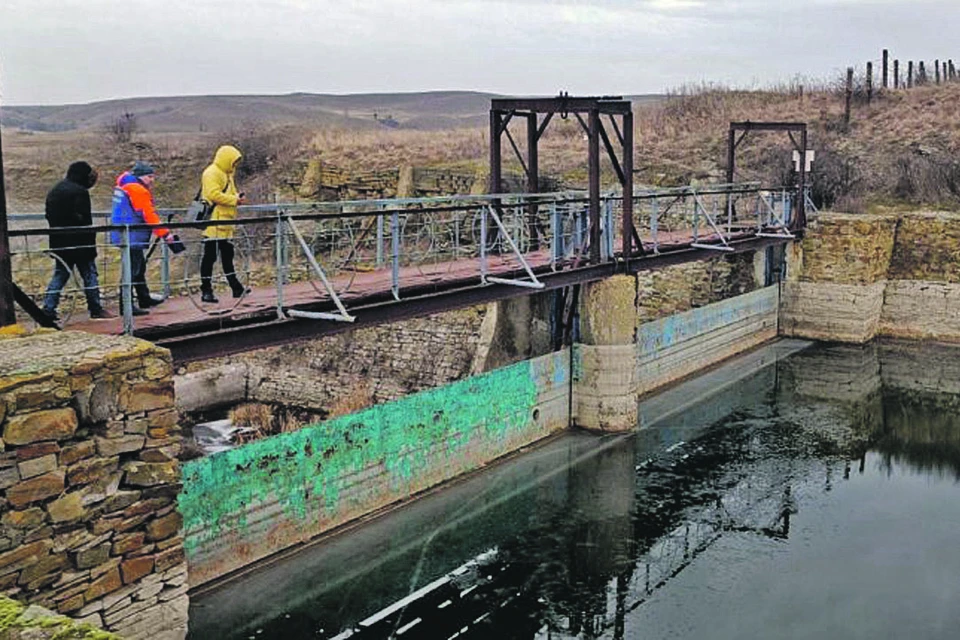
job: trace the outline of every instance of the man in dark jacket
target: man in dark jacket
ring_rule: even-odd
[[[78,229],[70,232],[50,235],[49,245],[54,255],[55,269],[44,299],[44,310],[53,320],[58,320],[56,311],[62,290],[69,280],[74,266],[82,277],[90,318],[109,318],[115,315],[102,308],[96,263],[96,232]],[[92,227],[91,201],[89,191],[97,181],[98,174],[87,162],[79,161],[70,165],[65,178],[53,187],[46,197],[46,218],[51,228],[80,227]]]

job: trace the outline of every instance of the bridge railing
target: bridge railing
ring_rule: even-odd
[[[205,229],[229,229],[235,249],[235,264],[241,282],[257,289],[256,306],[274,305],[282,316],[286,307],[317,300],[340,301],[383,291],[400,300],[407,293],[446,280],[502,281],[537,288],[536,271],[563,269],[585,250],[587,201],[583,193],[482,196],[376,201],[285,203],[241,207],[237,221],[195,223],[185,220],[186,210],[160,210],[165,226],[180,237],[187,250],[175,256],[165,242],[154,241],[148,253],[147,285],[155,295],[188,298],[197,314],[226,317],[250,313],[251,297],[232,298],[218,260],[212,276],[222,302],[214,307],[200,302],[200,270]],[[14,282],[40,306],[56,262],[69,269],[60,250],[50,250],[49,236],[75,233],[82,229],[41,229],[42,214],[16,214],[9,216]],[[81,230],[95,233],[100,294],[107,306],[117,304],[122,290],[131,288],[128,237],[147,225],[116,226],[100,224]],[[73,271],[60,293],[60,318],[66,322],[84,308],[84,283]],[[122,309],[128,333],[136,329],[132,308]],[[272,299],[265,301],[260,290],[270,287]],[[105,220],[107,214],[98,212],[95,221]]]
[[[496,283],[541,289],[539,274],[591,264],[589,198],[582,191],[544,194],[508,194],[435,198],[293,203],[243,206],[236,221],[191,223],[182,209],[161,209],[164,225],[179,236],[187,250],[175,256],[166,243],[155,241],[148,252],[146,283],[153,293],[163,298],[186,298],[192,317],[238,317],[273,306],[281,319],[297,311],[296,307],[326,301],[333,313],[322,317],[350,321],[349,304],[352,299],[389,296],[396,300],[426,292],[440,283],[460,282],[469,285]],[[638,191],[633,194],[634,228],[647,256],[691,245],[723,250],[741,234],[787,234],[792,198],[790,190],[762,191],[757,183]],[[69,270],[62,251],[50,251],[49,236],[79,232],[80,229],[43,229],[40,214],[10,215],[10,236],[15,283],[34,301],[41,306],[56,262]],[[147,225],[116,226],[100,224],[82,231],[95,232],[100,293],[107,306],[115,305],[131,287],[129,236]],[[218,229],[233,237],[237,273],[242,283],[255,291],[233,299],[219,263],[213,267],[213,283],[222,302],[214,306],[200,301],[200,270],[205,234]],[[612,192],[601,199],[600,261],[617,260],[622,246],[623,196]],[[61,292],[60,317],[68,322],[83,309],[85,288],[77,273],[72,272]],[[136,328],[131,305],[122,309],[125,330],[132,333]],[[106,213],[94,214],[97,222],[106,220]]]

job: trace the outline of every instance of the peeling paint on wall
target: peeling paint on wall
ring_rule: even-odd
[[[636,343],[640,354],[651,354],[751,317],[776,313],[779,298],[777,287],[770,287],[725,301],[641,325],[638,330]]]
[[[211,548],[223,544],[223,536],[244,540],[248,528],[256,528],[253,538],[263,535],[263,518],[296,525],[314,535],[333,526],[467,472],[567,426],[565,394],[569,385],[569,351],[565,351],[507,367],[286,434],[279,435],[184,464],[179,508],[184,517],[185,543],[188,559],[206,555]],[[288,545],[268,540],[266,552],[249,552],[258,558]],[[549,400],[562,411],[534,411]]]

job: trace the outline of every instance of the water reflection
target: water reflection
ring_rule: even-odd
[[[830,507],[856,497],[857,508],[896,493],[922,504],[925,485],[880,485],[875,472],[886,478],[904,474],[960,477],[960,355],[957,351],[896,344],[859,347],[814,347],[778,361],[775,350],[755,353],[640,407],[640,420],[648,427],[634,436],[598,438],[579,433],[217,590],[194,598],[191,610],[191,638],[281,637],[286,638],[614,638],[637,637],[639,620],[650,626],[652,638],[670,635],[678,623],[669,609],[658,608],[658,601],[675,596],[697,625],[698,586],[739,566],[740,570],[799,551],[792,541],[799,525],[804,548],[815,545],[814,523],[843,544],[842,523],[825,519]],[[738,637],[734,611],[730,620],[703,622],[704,637]],[[922,596],[923,585],[912,584],[903,597]],[[771,580],[768,592],[782,587],[775,574],[754,581]]]

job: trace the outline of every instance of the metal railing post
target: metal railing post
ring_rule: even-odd
[[[604,254],[603,259],[608,260],[612,259],[614,252],[613,203],[608,199],[605,204],[604,211]]]
[[[653,251],[654,255],[659,254],[659,241],[658,237],[659,219],[659,199],[655,197],[651,200],[651,231],[653,238]]]
[[[488,267],[487,262],[486,242],[487,236],[487,207],[481,207],[481,231],[480,236],[481,240],[480,249],[480,258],[481,280],[482,283],[486,284],[487,268]]]
[[[278,320],[286,318],[283,311],[284,299],[285,269],[285,227],[282,209],[278,208],[277,213],[276,231],[275,252],[276,274],[276,307]]]
[[[563,254],[563,248],[562,227],[559,215],[559,209],[555,202],[550,204],[551,235],[552,233],[551,244],[551,266],[552,270],[556,270],[556,264]]]
[[[170,262],[171,252],[167,243],[168,242],[162,242],[161,252],[162,250],[161,275],[164,299],[170,298],[172,294],[172,288],[170,278]]]
[[[129,226],[125,226],[123,232],[121,282],[121,308],[123,320],[123,332],[127,335],[132,335],[134,330],[133,311],[133,291],[130,234]]]
[[[399,263],[400,245],[400,232],[399,215],[398,211],[394,211],[391,217],[391,235],[392,253],[391,257],[392,273],[392,292],[395,299],[400,301],[399,289],[400,291],[399,275],[400,267]]]
[[[694,243],[699,242],[699,200],[695,196],[695,191],[693,191],[694,195],[693,208],[694,208],[693,217],[693,239]]]
[[[384,221],[382,213],[378,213],[377,216],[376,265],[377,269],[383,267],[384,257],[384,249],[383,245],[384,241]],[[378,205],[378,209],[382,211],[384,207],[382,204]]]

